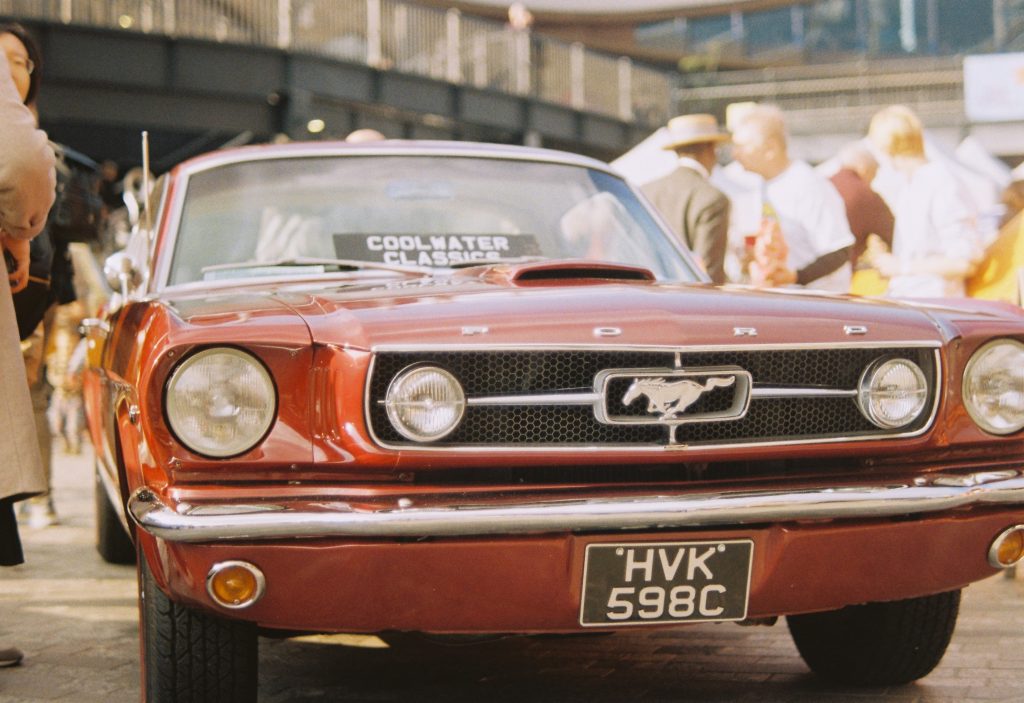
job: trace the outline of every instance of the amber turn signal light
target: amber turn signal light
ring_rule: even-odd
[[[1024,558],[1024,525],[1016,525],[1005,530],[998,535],[990,547],[987,559],[992,567],[1000,569],[1014,566]]]
[[[242,609],[250,606],[261,598],[265,590],[265,579],[263,573],[253,564],[242,561],[225,561],[212,565],[206,580],[207,591],[211,598],[220,606],[231,609]]]

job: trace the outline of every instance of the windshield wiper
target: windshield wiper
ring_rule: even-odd
[[[251,268],[267,268],[287,266],[333,266],[343,271],[377,270],[388,271],[413,275],[432,275],[436,272],[433,268],[365,261],[349,259],[340,259],[305,257],[294,257],[263,261],[248,261],[210,265],[202,268],[201,273],[235,270]]]
[[[503,257],[455,262],[450,262],[445,266],[452,269],[465,268],[477,266],[486,266],[498,264],[515,264],[536,262],[547,260],[548,257],[532,255],[528,256]]]

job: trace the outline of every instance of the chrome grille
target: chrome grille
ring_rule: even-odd
[[[511,396],[549,396],[593,393],[596,374],[611,369],[695,369],[734,366],[751,373],[755,395],[758,389],[835,389],[848,392],[855,390],[865,368],[882,355],[909,358],[921,367],[929,381],[929,409],[933,408],[938,374],[937,350],[932,347],[887,348],[857,346],[836,348],[689,351],[685,350],[458,350],[378,351],[374,357],[366,404],[369,425],[376,440],[386,446],[424,446],[405,439],[392,429],[382,403],[391,380],[409,365],[428,364],[442,367],[459,379],[468,399]],[[458,429],[429,447],[507,447],[605,445],[654,447],[673,443],[673,435],[664,425],[615,425],[599,423],[591,404],[526,404],[514,405],[469,405]],[[922,432],[933,416],[928,410],[910,427],[882,431],[861,415],[854,397],[754,397],[742,419],[681,425],[675,433],[674,442],[690,445],[739,444],[899,436]],[[729,393],[714,391],[706,394],[686,412],[714,411],[729,403]],[[624,392],[629,380],[615,378],[602,401],[607,405]],[[642,402],[627,412],[646,415]]]

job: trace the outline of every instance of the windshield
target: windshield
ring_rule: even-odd
[[[352,270],[352,261],[442,270],[471,263],[515,259],[587,259],[611,261],[650,269],[660,280],[695,280],[695,276],[677,249],[621,179],[600,171],[552,163],[446,156],[341,156],[256,160],[227,165],[193,174],[189,180],[168,281],[171,285],[267,275],[313,275],[334,270]],[[330,259],[344,260],[332,267]]]

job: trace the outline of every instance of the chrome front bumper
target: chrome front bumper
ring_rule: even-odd
[[[509,503],[452,503],[441,506],[418,507],[408,498],[375,509],[355,508],[343,502],[299,501],[272,503],[225,503],[170,507],[149,489],[139,489],[128,499],[128,512],[142,529],[162,539],[175,542],[201,542],[343,537],[374,538],[416,538],[707,527],[804,520],[871,518],[926,514],[966,507],[992,505],[1024,505],[1024,472],[1013,470],[959,474],[939,474],[902,484],[838,487],[802,490],[759,491],[550,500]]]

